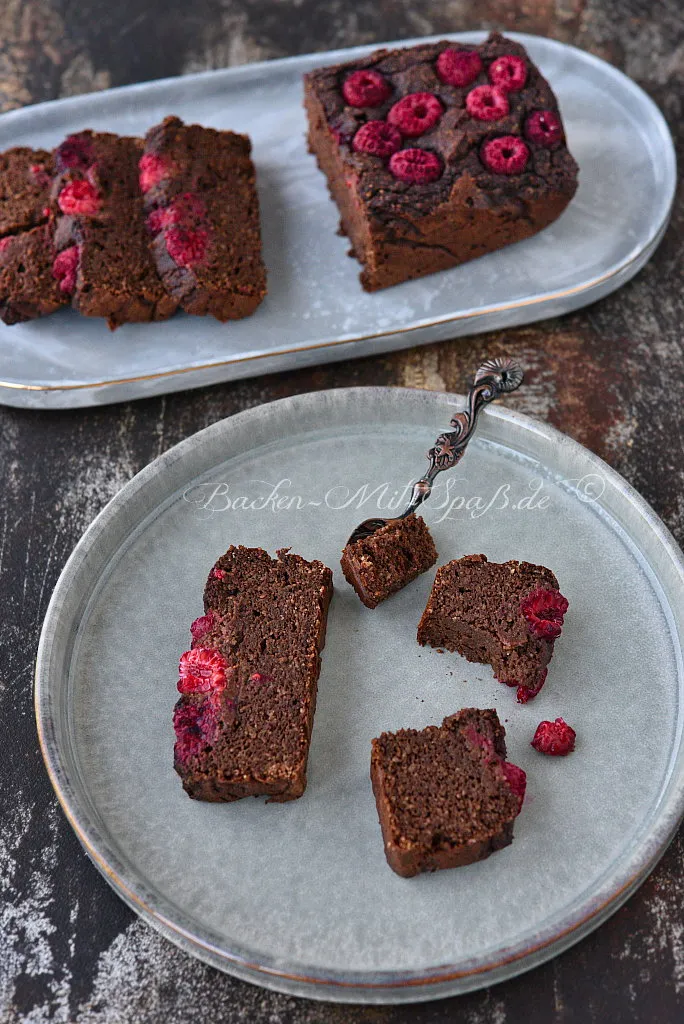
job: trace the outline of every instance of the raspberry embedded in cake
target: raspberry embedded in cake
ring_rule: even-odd
[[[418,628],[418,643],[459,653],[470,661],[490,664],[498,681],[516,688],[517,701],[524,704],[535,698],[544,685],[555,642],[560,634],[563,618],[569,604],[560,592],[557,579],[547,567],[521,562],[491,563],[481,553],[452,561],[438,570],[429,599]]]
[[[372,741],[371,778],[388,864],[398,874],[407,878],[423,872],[466,865],[483,859],[513,842],[513,823],[521,810],[525,794],[526,776],[522,769],[506,760],[505,732],[495,710],[465,709],[444,719],[440,727],[430,726],[422,730],[402,729],[395,733],[385,733]]]
[[[557,103],[551,88],[520,44],[493,33],[481,46],[461,46],[445,41],[390,51],[380,49],[363,60],[362,68],[352,63],[319,69],[305,75],[305,102],[309,125],[309,145],[327,179],[331,194],[339,209],[342,232],[350,238],[353,253],[362,264],[361,283],[369,292],[451,267],[531,236],[556,220],[577,191],[577,167],[567,148]],[[503,187],[502,175],[513,179]]]

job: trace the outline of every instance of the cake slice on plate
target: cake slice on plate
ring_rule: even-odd
[[[248,796],[266,795],[280,803],[303,795],[321,662],[320,653],[324,645],[328,607],[333,593],[332,572],[319,561],[308,561],[283,549],[274,560],[260,548],[231,547],[216,563],[207,581],[204,598],[205,614],[192,624],[192,648],[181,656],[178,688],[181,695],[174,712],[175,766],[187,793],[198,800],[233,801]]]
[[[368,536],[347,544],[342,554],[341,565],[345,579],[354,588],[362,603],[371,609],[405,586],[432,566],[437,561],[437,551],[427,526],[422,518],[413,514],[389,523]]]
[[[482,45],[476,46],[445,41],[392,51],[380,50],[350,63],[318,69],[305,75],[305,103],[309,124],[309,143],[340,211],[342,232],[349,236],[354,256],[363,264],[361,284],[372,291],[448,268],[533,235],[557,219],[575,194],[578,168],[568,149],[556,97],[522,45],[493,33]]]

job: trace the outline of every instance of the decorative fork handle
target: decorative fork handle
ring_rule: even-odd
[[[439,473],[451,469],[460,461],[473,434],[479,413],[483,407],[502,395],[516,390],[523,381],[523,371],[516,362],[506,359],[492,359],[484,362],[476,372],[474,382],[467,395],[467,410],[454,415],[450,422],[452,431],[442,433],[428,452],[429,468],[425,476],[414,484],[411,499],[407,508],[399,518],[404,518],[412,513],[429,497],[435,479]]]

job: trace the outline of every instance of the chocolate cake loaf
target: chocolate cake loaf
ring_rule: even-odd
[[[181,696],[174,710],[175,766],[187,793],[198,800],[232,801],[251,795],[268,795],[272,801],[282,802],[300,797],[306,788],[306,768],[316,701],[321,651],[324,645],[328,609],[333,589],[331,570],[318,561],[309,562],[283,548],[274,560],[262,549],[232,547],[217,561],[207,581],[204,598],[205,614],[192,624],[192,648],[181,657],[178,687]]]
[[[465,709],[445,719],[440,727],[430,726],[420,731],[410,729],[382,735],[372,741],[371,777],[388,864],[398,874],[407,878],[423,872],[466,865],[485,858],[512,842],[514,821],[521,810],[527,778],[521,768],[506,762],[505,732],[495,710]]]
[[[382,601],[405,586],[432,566],[437,561],[437,551],[424,519],[413,514],[390,523],[367,537],[346,545],[341,558],[341,566],[346,580],[353,587],[363,604],[373,609]]]
[[[49,314],[68,302],[68,297],[60,288],[52,273],[54,255],[50,219],[50,190],[53,167],[52,155],[48,151],[17,147],[0,154],[0,318],[9,325]]]
[[[142,143],[140,139],[87,130],[68,137],[54,152],[56,176],[52,192],[57,205],[55,274],[63,291],[71,295],[73,307],[86,316],[105,317],[111,329],[128,322],[143,322],[166,319],[175,311],[177,303],[166,291],[159,277],[149,249],[149,239],[144,222],[143,201],[138,182],[138,162],[142,154]]]
[[[577,190],[577,166],[567,148],[558,105],[551,88],[520,44],[493,33],[480,47],[444,41],[391,51],[380,50],[350,63],[322,68],[305,75],[305,103],[309,124],[309,143],[341,213],[341,231],[349,236],[354,256],[363,264],[361,283],[369,292],[460,264],[536,233],[558,218]]]
[[[438,570],[429,599],[418,628],[418,643],[461,653],[470,661],[490,664],[498,681],[517,687],[517,700],[524,704],[539,693],[545,681],[556,638],[560,635],[568,603],[561,593],[555,575],[547,568],[525,562],[490,563],[482,553],[452,561]]]
[[[148,228],[153,238],[152,249],[158,270],[167,290],[185,311],[197,315],[211,314],[221,321],[245,317],[254,311],[266,294],[265,268],[262,262],[258,199],[255,182],[255,170],[250,158],[251,144],[247,136],[183,123],[178,117],[169,117],[146,134],[144,154],[140,162],[140,186],[144,194]]]

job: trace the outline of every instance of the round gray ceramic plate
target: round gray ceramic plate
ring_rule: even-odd
[[[423,471],[425,452],[462,402],[456,395],[364,387],[304,395],[261,406],[217,423],[165,453],[127,485],[87,530],[60,578],[44,623],[36,671],[36,705],[42,748],[55,789],[86,850],[120,895],[146,920],[182,948],[241,978],[290,993],[340,1001],[393,1002],[429,999],[487,985],[540,963],[596,927],[644,878],[662,853],[684,810],[682,727],[684,568],[681,551],[644,501],[608,466],[554,429],[502,407],[487,410],[461,466],[443,477],[425,511],[442,563],[467,553],[484,552],[493,560],[525,559],[552,567],[571,605],[545,688],[535,701],[519,707],[513,691],[495,682],[490,669],[416,644],[414,632],[433,580],[434,569],[372,612],[363,607],[341,576],[338,555],[358,521],[401,504],[406,485]],[[214,559],[232,543],[293,550],[334,567],[335,581],[305,795],[283,806],[252,799],[229,805],[202,804],[187,799],[172,768],[172,716],[179,654],[189,645],[189,622],[200,613],[204,581]],[[479,864],[407,880],[394,876],[385,861],[368,774],[371,738],[382,731],[433,724],[464,706],[496,707],[506,725],[509,757],[528,772],[528,794],[511,846]],[[529,746],[536,724],[562,714],[578,731],[577,751],[565,759],[544,758]]]
[[[652,100],[624,74],[589,53],[540,36],[512,34],[526,46],[559,97],[571,150],[580,165],[579,192],[560,218],[540,234],[465,265],[370,295],[360,288],[358,263],[346,256],[350,242],[336,234],[339,215],[313,157],[306,152],[306,123],[302,103],[302,74],[322,65],[358,59],[374,46],[313,54],[131,86],[10,111],[0,117],[0,149],[12,145],[53,147],[68,133],[87,127],[140,135],[171,112],[187,120],[251,134],[260,200],[264,258],[268,272],[268,296],[253,316],[227,324],[183,314],[162,323],[124,325],[112,336],[103,320],[80,317],[72,310],[10,328],[0,324],[0,402],[40,408],[102,404],[334,360],[345,359],[542,319],[591,303],[628,281],[652,255],[666,228],[676,185],[675,151],[666,122]],[[486,34],[474,31],[453,37],[466,42],[481,41]],[[429,40],[411,39],[385,45],[406,46]]]

